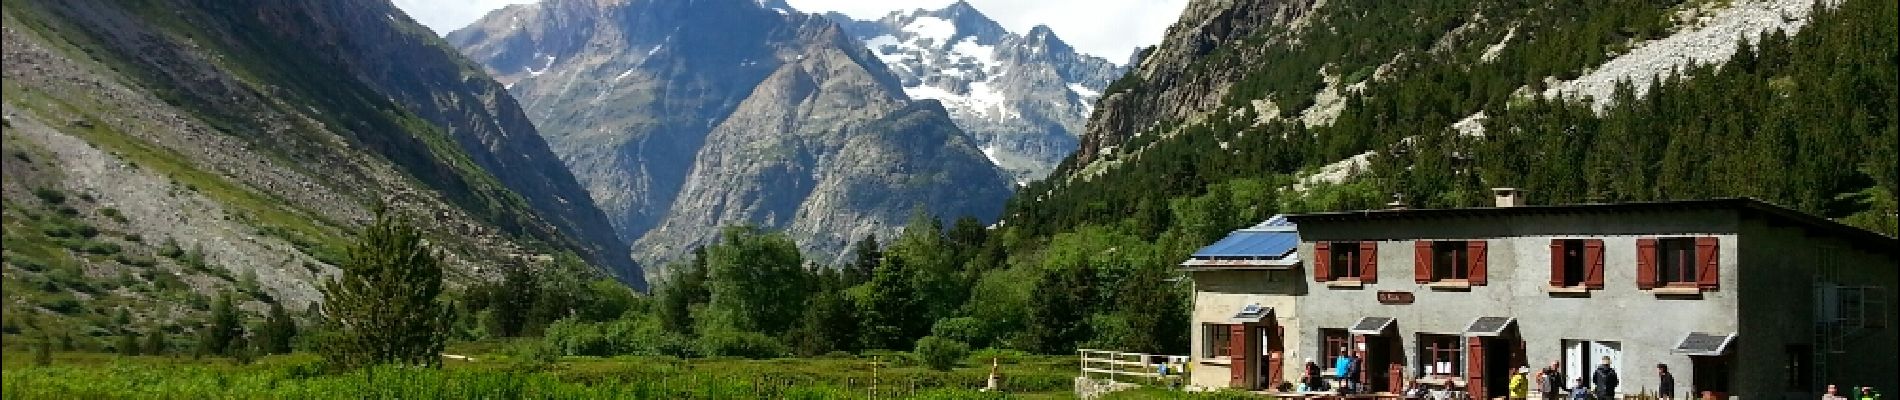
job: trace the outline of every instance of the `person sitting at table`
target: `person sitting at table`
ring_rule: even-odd
[[[1415,379],[1408,379],[1406,388],[1403,393],[1404,399],[1423,400],[1428,400],[1432,397],[1429,390]]]

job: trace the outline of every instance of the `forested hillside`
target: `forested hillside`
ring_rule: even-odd
[[[948,341],[1062,354],[1079,346],[1176,353],[1186,352],[1186,290],[1173,264],[1227,232],[1279,213],[1380,207],[1397,198],[1414,207],[1483,206],[1490,186],[1526,188],[1535,204],[1750,196],[1889,233],[1894,232],[1896,15],[1889,3],[1853,0],[1816,11],[1798,34],[1766,34],[1723,63],[1684,69],[1643,90],[1627,85],[1614,100],[1539,96],[1644,42],[1690,30],[1725,4],[1710,2],[1597,2],[1572,8],[1512,2],[1328,2],[1302,14],[1275,2],[1220,2],[1227,7],[1267,7],[1277,13],[1192,6],[1175,33],[1198,41],[1208,35],[1181,33],[1201,26],[1244,37],[1200,50],[1158,47],[1137,71],[1111,88],[1090,128],[1100,134],[1130,113],[1155,117],[1193,94],[1181,85],[1210,84],[1214,110],[1093,139],[1097,145],[1067,161],[1059,176],[1024,189],[995,229],[910,230],[879,250],[867,240],[841,273],[782,270],[786,291],[741,291],[745,261],[777,258],[728,256],[734,249],[775,242],[741,230],[666,281],[658,295],[656,323],[682,335],[741,337],[791,350],[926,348]],[[736,310],[804,300],[803,319],[756,326],[732,323]],[[1335,184],[1310,178],[1320,167],[1361,154],[1370,161]],[[1167,73],[1170,53],[1185,65],[1177,76]]]

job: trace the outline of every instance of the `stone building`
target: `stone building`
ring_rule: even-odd
[[[1620,394],[1656,393],[1658,363],[1675,375],[1677,398],[1705,391],[1720,396],[1810,398],[1827,385],[1872,386],[1892,394],[1900,380],[1900,340],[1892,321],[1900,240],[1750,199],[1731,199],[1522,207],[1514,190],[1501,190],[1497,207],[1457,209],[1400,209],[1290,215],[1237,232],[1199,252],[1181,266],[1195,282],[1193,384],[1200,388],[1280,389],[1298,377],[1309,359],[1328,369],[1338,355],[1350,353],[1364,365],[1354,379],[1374,391],[1397,391],[1408,378],[1478,399],[1503,396],[1511,367],[1558,365],[1566,379],[1585,376],[1606,357],[1621,377]]]

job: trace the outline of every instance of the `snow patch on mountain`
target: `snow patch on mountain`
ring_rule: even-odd
[[[538,68],[538,69],[530,67],[523,67],[532,76],[540,76],[551,68],[556,61],[556,57],[552,55],[544,55],[537,53],[544,61],[542,67]]]

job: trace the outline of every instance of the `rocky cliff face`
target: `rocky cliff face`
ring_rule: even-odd
[[[206,297],[228,290],[253,312],[274,301],[296,310],[321,299],[316,286],[332,275],[352,234],[381,203],[419,226],[448,262],[451,283],[465,283],[491,274],[485,267],[517,258],[571,252],[640,284],[623,244],[596,223],[601,219],[540,141],[502,90],[428,32],[382,1],[313,2],[271,1],[237,3],[189,0],[8,2],[4,10],[5,159],[0,194],[5,199],[7,314],[42,314],[43,327],[82,329],[80,321],[128,307],[135,321],[152,326],[198,318]]]
[[[872,232],[891,234],[914,206],[940,214],[993,218],[1009,193],[1007,181],[959,130],[927,125],[948,120],[912,116],[943,112],[942,108],[916,104],[904,94],[899,79],[830,19],[796,12],[783,4],[740,0],[688,1],[552,1],[503,9],[447,37],[508,86],[623,235],[637,238],[638,260],[666,261],[713,237],[720,226],[748,223],[791,230],[809,251],[833,252],[842,239]],[[928,184],[949,185],[963,189],[948,197]],[[928,144],[899,150],[888,143]]]
[[[1157,128],[1158,122],[1188,120],[1217,108],[1230,85],[1241,80],[1246,69],[1234,66],[1273,61],[1257,59],[1247,50],[1264,46],[1235,46],[1243,40],[1274,31],[1287,31],[1315,8],[1323,4],[1325,0],[1197,0],[1189,3],[1177,23],[1169,28],[1166,36],[1158,46],[1137,52],[1137,63],[1131,66],[1127,77],[1105,91],[1097,105],[1101,110],[1087,122],[1074,158],[1065,162],[1064,171],[1073,172],[1117,151],[1131,136]],[[1209,56],[1218,49],[1234,50],[1233,56],[1211,61]]]
[[[986,156],[1020,182],[1040,180],[1076,148],[1078,136],[1100,92],[1124,70],[1104,59],[1078,53],[1045,26],[1037,26],[1024,35],[1010,32],[968,4],[960,1],[941,9],[894,12],[878,20],[858,21],[838,13],[827,14],[841,23],[897,75],[906,92],[911,98],[939,100],[948,108],[954,121],[975,138]]]

